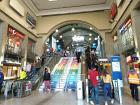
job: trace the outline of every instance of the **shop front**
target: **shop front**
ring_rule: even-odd
[[[125,70],[123,70],[123,74],[124,86],[125,84],[124,88],[126,89],[124,89],[126,93],[130,94],[131,93],[129,87],[129,83],[127,75],[128,75],[129,71],[133,69],[138,71],[139,73],[139,56],[137,55],[136,42],[137,42],[135,36],[136,36],[134,31],[133,28],[134,28],[132,22],[133,24],[131,17],[128,17],[120,27],[118,31],[119,42],[117,42],[121,44],[119,44],[119,48],[123,61],[121,62],[125,63],[122,65],[125,67],[121,67]]]
[[[3,64],[3,71],[5,79],[14,79],[18,77],[19,77],[19,75],[21,68],[21,60],[24,56],[23,55],[23,48],[22,50],[23,42],[25,37],[26,36],[11,26],[8,26],[7,39],[7,43],[5,49],[4,57],[4,61],[2,62]]]

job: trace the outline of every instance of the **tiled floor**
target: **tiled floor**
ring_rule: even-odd
[[[29,97],[19,98],[15,98],[5,99],[1,97],[0,101],[0,105],[90,105],[88,104],[84,101],[78,101],[76,98],[76,93],[74,92],[68,92],[70,93],[66,92],[68,93],[62,92],[51,93],[49,94],[50,93],[45,93],[41,94],[36,91],[37,92],[33,92],[32,95],[28,96]],[[140,103],[136,103],[132,101],[132,100],[129,96],[125,96],[123,99],[123,105],[140,105]],[[104,104],[103,101],[104,103],[103,97],[100,97],[100,105],[104,105]],[[119,105],[116,101],[114,105]]]

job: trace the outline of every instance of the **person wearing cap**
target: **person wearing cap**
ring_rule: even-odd
[[[0,64],[0,93],[1,95],[2,83],[3,85],[4,76],[2,70],[2,66]]]

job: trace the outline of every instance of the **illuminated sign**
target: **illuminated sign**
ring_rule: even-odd
[[[25,38],[25,35],[22,34],[13,28],[14,27],[9,26],[8,28],[8,32],[13,35],[17,36],[23,39]]]

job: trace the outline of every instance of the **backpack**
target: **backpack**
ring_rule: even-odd
[[[2,74],[0,71],[0,85],[2,85],[4,78],[3,72]]]

